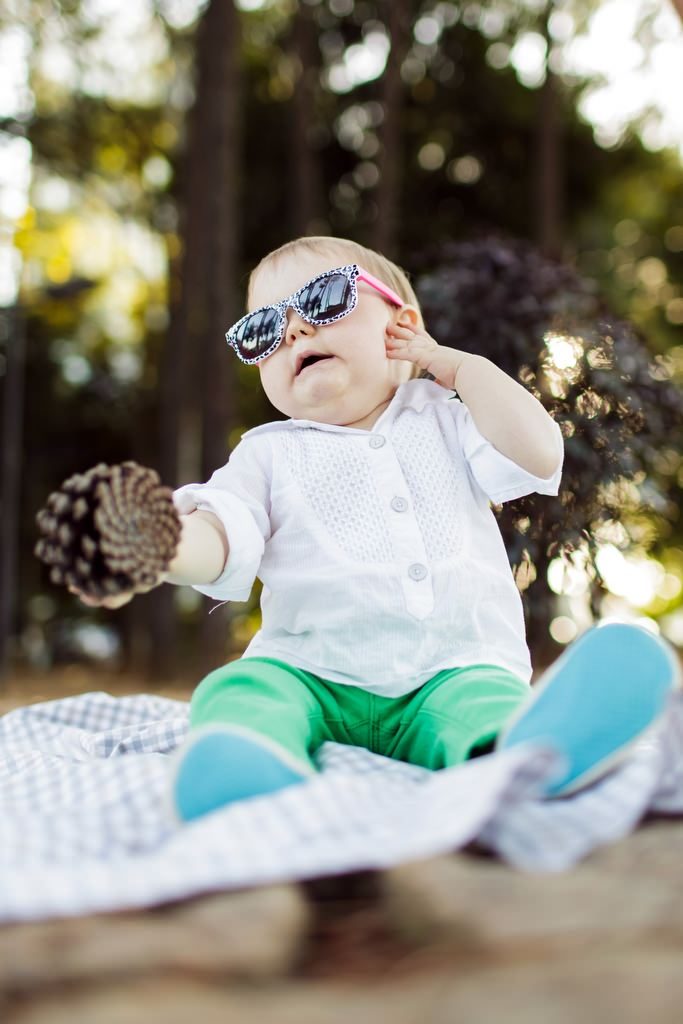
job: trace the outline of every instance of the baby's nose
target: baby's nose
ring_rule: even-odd
[[[295,311],[290,308],[287,315],[287,323],[285,335],[286,342],[290,344],[294,342],[303,335],[312,336],[315,332],[314,326],[308,323]]]

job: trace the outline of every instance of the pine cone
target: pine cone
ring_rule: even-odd
[[[101,463],[82,474],[74,474],[47,498],[46,506],[36,516],[37,525],[43,535],[36,545],[35,554],[51,568],[50,575],[52,582],[74,587],[87,596],[99,599],[151,587],[167,569],[176,552],[181,530],[180,519],[175,509],[170,488],[162,485],[156,471],[130,461],[112,466]]]

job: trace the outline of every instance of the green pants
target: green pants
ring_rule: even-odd
[[[190,715],[191,727],[222,723],[253,731],[281,746],[309,771],[315,767],[312,758],[321,744],[327,740],[364,747],[380,754],[435,770],[466,761],[478,747],[490,743],[520,704],[529,698],[530,686],[509,671],[493,664],[443,670],[422,686],[404,697],[380,697],[357,687],[333,683],[273,658],[240,658],[210,673],[199,685],[192,698]]]

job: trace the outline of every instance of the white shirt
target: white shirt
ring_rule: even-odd
[[[484,663],[504,666],[528,682],[532,674],[521,601],[491,506],[534,492],[557,495],[562,465],[548,480],[535,477],[495,449],[479,432],[466,406],[447,389],[428,379],[413,379],[401,385],[371,430],[295,419],[267,423],[245,432],[225,465],[205,484],[184,485],[173,494],[181,514],[197,508],[213,510],[225,527],[231,551],[224,572],[215,582],[195,589],[218,600],[247,601],[256,576],[262,580],[262,624],[243,656],[272,656],[336,683],[356,685],[374,694],[396,697],[413,691],[443,669]]]

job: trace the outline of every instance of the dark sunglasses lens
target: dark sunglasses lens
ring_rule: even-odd
[[[312,282],[299,291],[297,298],[300,309],[306,319],[315,322],[331,318],[350,311],[353,304],[353,290],[349,278],[343,274],[333,274]]]
[[[245,359],[257,359],[265,354],[275,343],[279,339],[281,319],[279,311],[275,309],[265,309],[257,311],[243,321],[235,335],[235,342],[240,353]]]

